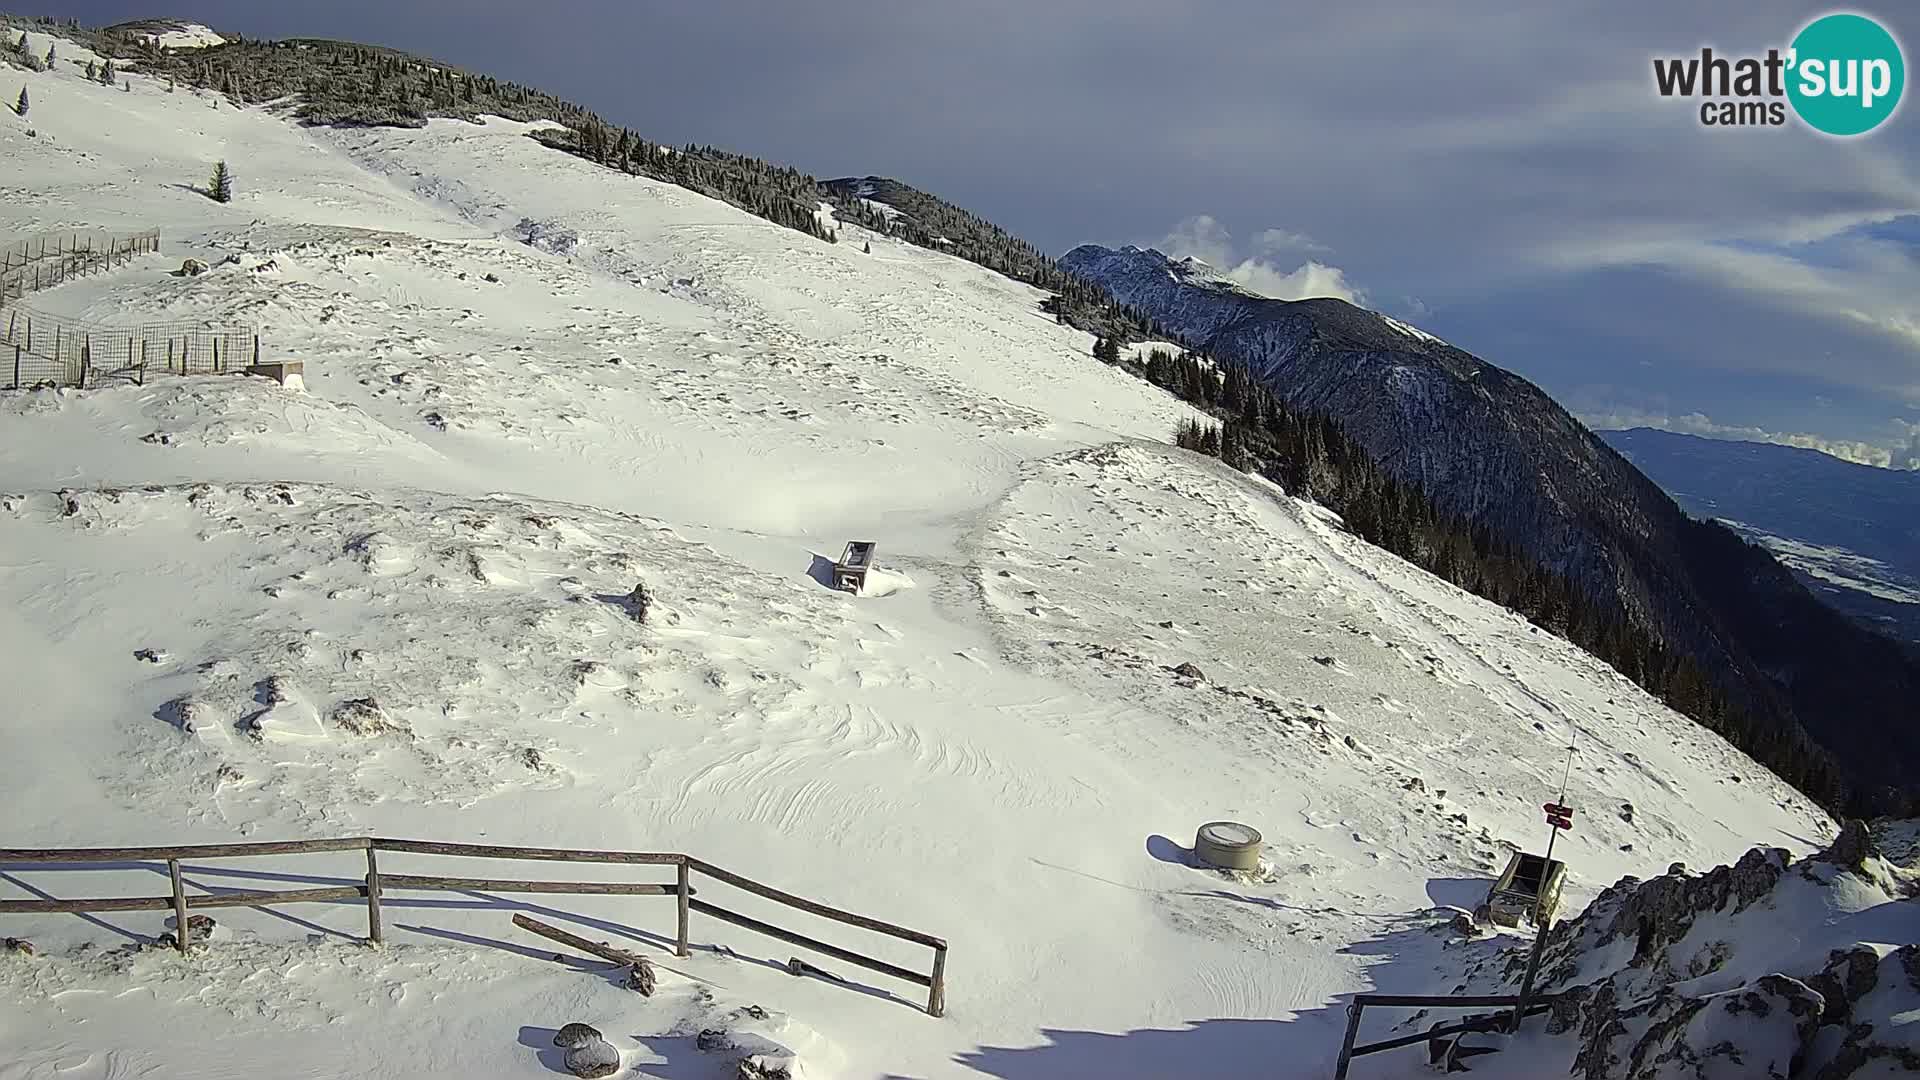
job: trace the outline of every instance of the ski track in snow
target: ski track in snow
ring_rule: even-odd
[[[30,673],[8,715],[9,844],[55,846],[361,834],[689,852],[804,895],[945,936],[952,944],[948,1019],[915,1015],[916,989],[858,976],[868,994],[784,973],[785,947],[697,918],[693,959],[661,957],[663,997],[651,1005],[509,938],[508,910],[534,910],[646,948],[672,930],[667,906],[601,897],[389,896],[389,950],[359,949],[365,913],[353,904],[220,914],[221,938],[189,960],[116,947],[158,933],[158,917],[6,918],[5,930],[64,956],[0,965],[0,1078],[191,1075],[552,1075],[534,1031],[584,1017],[674,1076],[732,1075],[690,1037],[746,1001],[774,1009],[764,1034],[803,1055],[812,1076],[1229,1077],[1275,1059],[1323,1069],[1336,1045],[1348,992],[1434,990],[1435,925],[1476,899],[1513,844],[1533,847],[1576,730],[1571,905],[1622,874],[1727,861],[1753,843],[1816,845],[1833,825],[1750,761],[1563,642],[1348,537],[1325,512],[1163,443],[1186,408],[1090,356],[1091,339],[1041,314],[1035,289],[847,225],[829,246],[683,190],[601,169],[523,139],[528,124],[436,121],[423,130],[316,130],[133,74],[131,94],[90,84],[66,67],[35,84],[35,138],[0,124],[4,231],[161,228],[167,253],[30,298],[39,310],[103,322],[213,319],[261,324],[270,352],[307,361],[306,394],[235,376],[0,395],[0,654]],[[1265,833],[1265,872],[1241,880],[1185,865],[1194,827],[1224,817]],[[350,857],[193,866],[196,888],[266,887],[355,876]],[[154,893],[154,869],[8,871],[7,895]],[[811,576],[857,534],[914,588],[858,599],[826,590]],[[837,930],[713,885],[718,902],[918,968],[926,950]],[[181,188],[218,156],[236,162],[237,200],[222,207]],[[625,601],[638,581],[655,599],[643,624]],[[199,278],[164,273],[190,254],[215,265]]]

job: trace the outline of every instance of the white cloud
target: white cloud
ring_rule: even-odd
[[[1269,258],[1289,251],[1326,253],[1331,250],[1300,233],[1272,227],[1257,235],[1251,245],[1253,251],[1242,259],[1230,232],[1211,215],[1201,214],[1182,220],[1156,246],[1172,258],[1193,257],[1209,264],[1224,278],[1263,295],[1289,300],[1328,296],[1357,304],[1366,304],[1366,293],[1348,280],[1344,271],[1313,258],[1290,270]]]
[[[1281,299],[1302,299],[1312,297],[1333,297],[1364,305],[1365,295],[1350,283],[1341,269],[1312,260],[1290,272],[1281,272],[1262,260],[1249,259],[1233,267],[1226,276],[1257,293]]]
[[[1331,248],[1314,240],[1305,234],[1278,228],[1270,228],[1257,235],[1252,243],[1256,251],[1271,254],[1287,251],[1296,251],[1321,254],[1330,253]]]
[[[1580,420],[1597,431],[1642,427],[1732,441],[1759,442],[1816,450],[1849,462],[1883,468],[1920,470],[1920,424],[1895,419],[1890,422],[1896,434],[1889,440],[1882,442],[1830,438],[1814,434],[1773,432],[1759,427],[1720,424],[1699,411],[1676,416],[1630,409],[1618,409],[1609,411],[1580,413]]]

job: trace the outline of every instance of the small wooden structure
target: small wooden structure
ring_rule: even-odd
[[[1550,923],[1557,909],[1566,869],[1561,861],[1515,850],[1511,855],[1507,866],[1489,892],[1486,909],[1488,919],[1497,925],[1516,928],[1522,921]]]
[[[871,541],[853,541],[848,543],[842,558],[833,566],[833,581],[835,589],[858,594],[864,586],[868,572],[872,568],[873,558],[877,545]]]

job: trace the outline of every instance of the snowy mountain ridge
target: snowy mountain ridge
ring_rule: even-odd
[[[21,1075],[557,1076],[557,1029],[591,1023],[618,1052],[621,1075],[729,1080],[754,1052],[792,1058],[807,1077],[1229,1077],[1281,1062],[1303,1076],[1327,1071],[1353,991],[1440,991],[1434,930],[1475,904],[1511,850],[1542,843],[1536,807],[1574,754],[1569,799],[1591,812],[1563,842],[1571,910],[1619,876],[1729,860],[1756,843],[1813,851],[1837,830],[1826,814],[1742,754],[1571,645],[1352,537],[1319,506],[1166,443],[1187,407],[1091,357],[1092,338],[1043,314],[1040,290],[846,222],[832,245],[710,198],[550,150],[511,120],[434,120],[417,129],[312,127],[132,71],[123,91],[88,82],[69,65],[34,76],[32,125],[0,116],[0,229],[22,235],[72,223],[162,230],[165,254],[32,296],[36,308],[85,323],[251,321],[271,354],[306,361],[305,393],[237,375],[0,392],[0,653],[18,666],[0,768],[10,848],[370,835],[697,853],[794,893],[940,934],[952,944],[947,1017],[924,1016],[916,989],[809,955],[845,981],[789,975],[791,947],[697,916],[690,959],[660,948],[673,906],[654,898],[387,893],[388,943],[369,950],[359,903],[225,909],[205,946],[182,958],[160,947],[158,914],[0,915],[0,934],[34,946],[0,954],[0,1068]],[[305,860],[194,860],[183,872],[198,893],[350,882],[366,870],[354,854]],[[525,912],[657,957],[660,992],[645,1000],[511,925]],[[128,862],[95,869],[8,864],[6,898],[158,895],[166,867]],[[1189,847],[1198,824],[1230,817],[1263,833],[1262,870],[1235,878],[1195,867]],[[856,598],[823,586],[821,567],[854,537],[872,539],[901,588]],[[215,158],[234,166],[231,205],[189,190]],[[782,910],[717,884],[703,898],[778,924]],[[498,871],[456,858],[445,873]]]

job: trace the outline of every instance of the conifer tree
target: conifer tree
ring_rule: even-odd
[[[95,62],[90,60],[88,63],[86,71],[86,77],[91,81],[98,79],[98,68]]]
[[[225,160],[218,162],[210,180],[208,193],[216,202],[229,203],[232,197],[232,175]]]
[[[29,111],[30,101],[27,87],[22,86],[18,98],[16,106],[16,113],[21,117],[26,117]]]
[[[99,79],[105,85],[113,85],[116,81],[115,77],[116,73],[112,59],[109,58],[105,61],[100,70]]]

